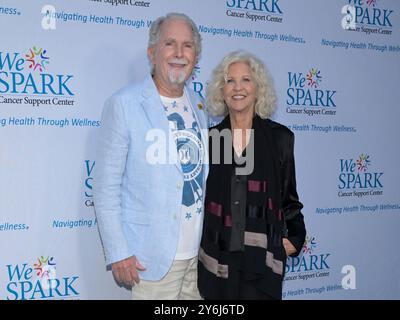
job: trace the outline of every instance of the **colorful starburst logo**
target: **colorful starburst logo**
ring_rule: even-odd
[[[307,81],[307,85],[310,87],[317,88],[320,84],[322,80],[321,72],[316,68],[312,68],[308,73],[306,77]]]
[[[52,257],[44,257],[42,256],[38,258],[37,259],[38,262],[34,264],[34,268],[37,272],[37,276],[41,278],[42,279],[48,279],[52,276],[52,272],[54,272],[56,263],[54,262],[54,258]]]
[[[29,53],[25,54],[25,55],[27,59],[26,60],[30,69],[33,69],[33,71],[39,70],[37,71],[42,72],[46,69],[46,67],[49,63],[49,57],[45,55],[47,51],[41,48],[37,49],[35,45],[33,48],[29,49]]]
[[[361,154],[359,158],[359,159],[356,160],[357,168],[359,172],[366,172],[368,168],[368,167],[371,163],[369,155]]]
[[[310,254],[316,249],[317,245],[316,241],[314,236],[308,236],[307,234],[305,242],[303,246],[303,253],[306,253]]]
[[[367,5],[371,6],[375,6],[377,2],[377,0],[368,0],[366,1]]]

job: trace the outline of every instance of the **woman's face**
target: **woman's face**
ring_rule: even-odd
[[[228,71],[223,89],[223,96],[229,110],[229,113],[235,113],[250,114],[253,116],[257,93],[257,86],[252,76],[251,68],[245,62],[237,62],[231,64],[228,69]]]

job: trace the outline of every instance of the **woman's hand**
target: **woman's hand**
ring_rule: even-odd
[[[295,247],[293,245],[287,238],[283,238],[283,243],[286,253],[287,256],[289,256],[296,252],[297,251]]]

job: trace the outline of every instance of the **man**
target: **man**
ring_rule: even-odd
[[[152,72],[143,83],[126,87],[112,96],[106,103],[102,117],[102,125],[97,158],[94,191],[95,208],[107,263],[111,265],[114,277],[118,283],[132,287],[133,299],[200,299],[197,287],[197,256],[202,228],[205,181],[208,173],[207,158],[207,132],[202,130],[207,128],[207,118],[198,96],[184,85],[197,63],[201,50],[201,38],[195,23],[184,14],[171,13],[154,21],[150,29],[147,53],[152,67]]]

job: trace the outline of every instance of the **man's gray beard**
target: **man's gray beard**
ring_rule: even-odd
[[[171,71],[169,71],[168,76],[171,83],[176,84],[183,84],[186,80],[186,75],[185,71],[182,71],[177,74],[175,72]]]

